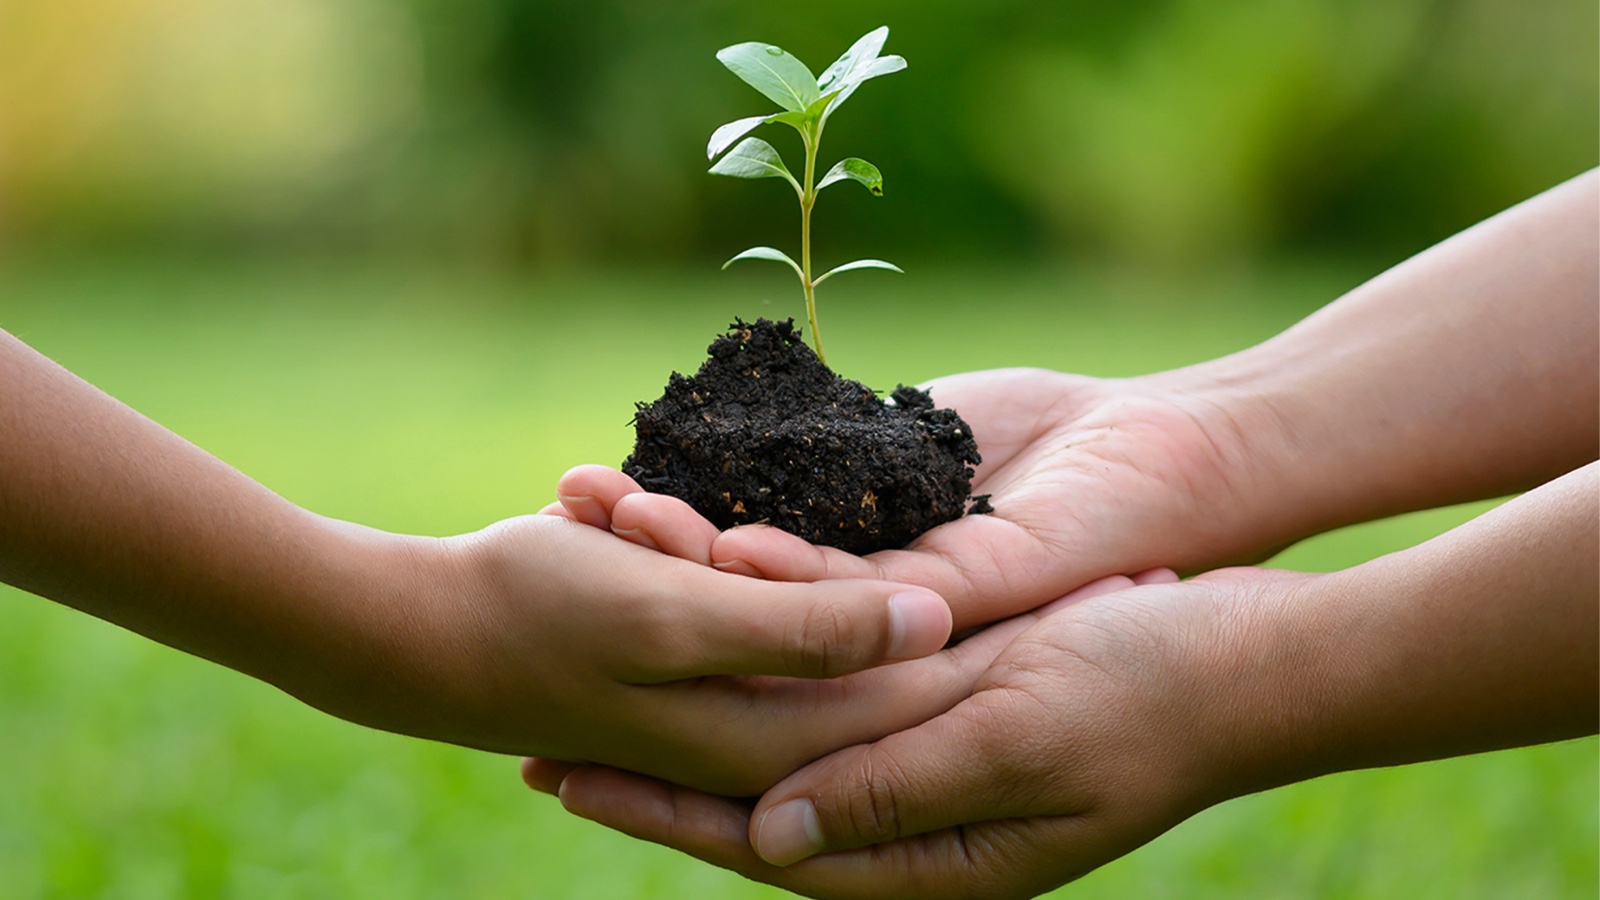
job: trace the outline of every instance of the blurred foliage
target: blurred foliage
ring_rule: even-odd
[[[887,175],[887,203],[854,196],[830,210],[819,255],[862,238],[899,257],[1014,259],[1071,255],[1174,268],[1274,254],[1358,254],[1390,261],[1598,162],[1597,5],[1558,0],[1132,0],[1123,4],[828,0],[785,6],[701,0],[664,4],[627,0],[0,0],[0,238],[13,253],[53,246],[394,253],[545,266],[630,259],[718,261],[754,237],[779,244],[793,230],[768,197],[705,177],[704,142],[714,125],[759,110],[712,57],[721,45],[768,39],[820,67],[871,26],[890,24],[889,51],[908,57],[910,72],[860,100],[860,110],[829,133],[832,149],[877,161]]]

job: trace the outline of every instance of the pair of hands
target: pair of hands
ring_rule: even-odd
[[[762,880],[818,896],[1030,895],[1061,884],[1137,847],[1220,797],[1250,769],[1241,754],[1203,745],[1207,727],[1228,714],[1216,685],[1244,662],[1234,652],[1263,586],[1314,577],[1239,568],[1180,583],[1165,563],[1195,567],[1261,552],[1211,524],[1221,509],[1241,509],[1240,496],[1224,475],[1245,451],[1231,431],[1149,381],[1110,382],[1037,370],[1004,370],[946,378],[929,385],[941,404],[959,408],[982,439],[985,457],[974,490],[992,494],[997,514],[966,517],[921,537],[912,549],[859,558],[759,526],[721,533],[676,499],[643,493],[620,472],[585,466],[565,476],[551,512],[697,564],[779,583],[878,578],[933,587],[949,602],[955,629],[976,633],[930,658],[845,678],[869,712],[854,745],[729,744],[726,761],[779,756],[787,761],[843,746],[782,780],[755,805],[618,768],[529,758],[522,769],[529,786],[560,795],[570,811]],[[927,670],[947,676],[939,690],[901,706]],[[832,683],[794,682],[814,693]]]

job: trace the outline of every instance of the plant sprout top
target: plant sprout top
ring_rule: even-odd
[[[740,259],[763,259],[784,262],[794,270],[803,286],[812,340],[818,356],[825,364],[815,310],[815,288],[835,273],[867,267],[903,271],[884,260],[863,259],[841,264],[813,278],[811,260],[811,214],[819,191],[844,179],[858,182],[874,195],[883,195],[883,177],[876,166],[857,157],[840,160],[817,181],[815,171],[822,133],[831,114],[868,80],[905,69],[906,61],[898,55],[879,56],[890,30],[882,26],[861,38],[817,78],[801,61],[775,45],[758,42],[741,43],[720,50],[716,57],[732,72],[782,108],[781,112],[738,119],[714,130],[706,151],[710,160],[732,147],[709,171],[713,174],[742,178],[784,178],[795,189],[801,208],[801,262],[767,245],[750,248],[732,257],[722,268]],[[800,133],[805,151],[803,175],[798,180],[769,142],[745,135],[767,123],[784,123]]]

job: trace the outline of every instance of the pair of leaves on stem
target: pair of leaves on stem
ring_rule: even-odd
[[[877,197],[883,194],[883,177],[877,166],[854,156],[837,162],[814,186],[804,185],[789,171],[777,150],[764,140],[744,136],[761,125],[780,121],[798,130],[809,155],[815,154],[825,122],[865,81],[905,69],[906,61],[898,55],[880,56],[890,30],[882,26],[859,39],[818,78],[796,57],[773,45],[755,41],[734,45],[717,52],[718,60],[748,84],[783,108],[782,112],[739,119],[715,129],[707,146],[708,159],[714,159],[736,141],[740,142],[709,170],[712,174],[751,179],[774,177],[787,179],[805,206],[823,189],[842,180],[856,181]],[[732,258],[724,266],[741,259],[767,259],[788,263],[805,282],[803,268],[782,252],[770,247],[755,247]],[[861,260],[838,266],[811,282],[813,287],[837,272],[860,268],[901,269],[881,260]]]

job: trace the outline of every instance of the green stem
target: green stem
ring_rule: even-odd
[[[816,198],[814,183],[816,161],[820,144],[821,126],[820,122],[807,135],[805,142],[806,158],[804,177],[804,189],[801,196],[802,226],[802,279],[812,340],[819,360],[826,366],[818,325],[815,302],[815,283],[812,276],[811,251],[811,217]]]

